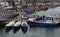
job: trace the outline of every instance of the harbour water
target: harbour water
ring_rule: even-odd
[[[60,28],[29,28],[27,32],[27,33],[24,34],[21,30],[21,29],[16,33],[14,34],[12,30],[8,33],[5,32],[5,30],[0,30],[0,37],[60,37]]]

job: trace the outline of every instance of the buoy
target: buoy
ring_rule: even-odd
[[[15,21],[11,21],[11,22],[6,25],[5,24],[6,30],[6,32],[10,32],[8,31],[12,30],[12,27],[15,23]]]
[[[13,27],[13,33],[16,33],[21,27],[21,21],[17,21]]]

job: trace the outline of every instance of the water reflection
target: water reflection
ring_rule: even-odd
[[[54,28],[46,28],[45,37],[54,37],[55,36],[54,33]]]
[[[4,30],[0,30],[0,37],[8,37],[9,34],[7,32],[6,34]]]
[[[60,28],[58,29],[59,28],[29,28],[26,34],[24,34],[21,30],[21,28],[15,35],[12,30],[8,33],[5,32],[5,30],[0,30],[0,37],[56,37],[56,36],[59,37],[60,35],[59,36],[57,35],[60,34],[59,31],[60,33],[59,29],[60,30]]]

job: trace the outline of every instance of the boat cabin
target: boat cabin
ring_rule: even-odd
[[[56,18],[52,16],[44,16],[34,15],[34,19],[32,18],[31,17],[30,22],[32,20],[36,22],[48,23],[58,23],[58,19],[57,21]]]

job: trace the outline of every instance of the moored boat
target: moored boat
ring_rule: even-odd
[[[58,27],[58,23],[40,23],[32,21],[28,21],[27,23],[28,23],[30,27]]]
[[[58,22],[59,24],[58,20],[55,20],[57,19],[51,16],[47,17],[41,17],[33,19],[28,19],[30,20],[26,22],[28,23],[30,27],[58,27]]]
[[[26,33],[28,29],[28,25],[26,21],[23,21],[21,25],[21,29],[23,33]]]
[[[13,33],[16,33],[21,27],[21,21],[17,21],[13,27]]]
[[[15,23],[15,21],[12,21],[5,26],[6,28],[6,32],[10,32],[8,31],[12,30],[12,27]]]

